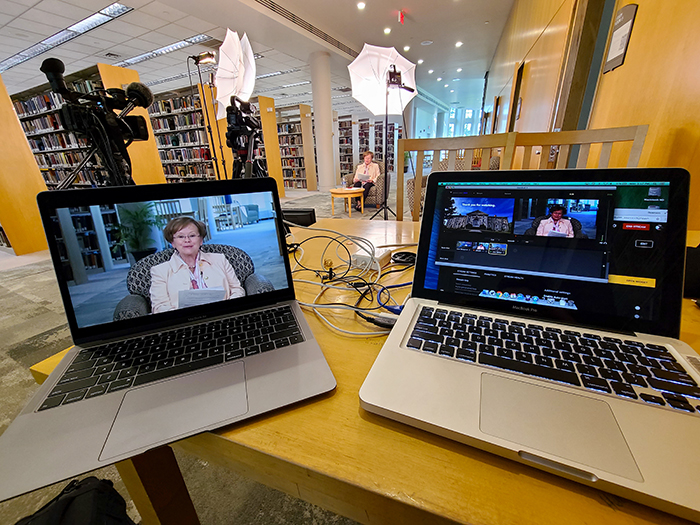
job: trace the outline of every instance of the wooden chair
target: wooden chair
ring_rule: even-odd
[[[504,152],[511,134],[494,134],[490,135],[429,139],[402,139],[398,141],[397,164],[397,173],[402,174],[404,163],[404,152],[416,151],[416,171],[415,178],[405,181],[413,220],[419,220],[421,205],[424,195],[427,177],[423,175],[425,156],[426,152],[432,152],[433,164],[432,171],[443,170],[491,169],[491,165],[496,166],[497,161]],[[403,214],[403,208],[404,182],[403,177],[397,177],[397,220],[402,220]],[[416,194],[416,180],[420,181],[420,199],[411,198]],[[436,162],[441,156],[445,152],[445,160]]]
[[[575,168],[605,168],[609,166],[614,144],[631,143],[627,159],[626,167],[634,167],[638,165],[649,125],[627,127],[540,133],[514,133],[511,145],[507,150],[502,163],[503,169],[547,169],[568,167],[572,146],[580,146]],[[600,154],[595,162],[595,157],[590,155],[593,144],[600,144]],[[540,155],[539,160],[534,157]]]

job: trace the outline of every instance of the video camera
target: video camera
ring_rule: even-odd
[[[40,69],[46,76],[54,92],[61,95],[65,102],[60,111],[61,120],[65,129],[87,138],[92,149],[70,175],[61,180],[57,189],[65,189],[74,182],[79,172],[95,154],[99,154],[108,175],[105,179],[97,173],[92,178],[94,185],[118,186],[134,184],[131,175],[131,160],[126,148],[135,140],[145,140],[149,138],[147,123],[143,116],[126,116],[136,107],[149,107],[153,101],[153,96],[149,88],[143,84],[136,82],[129,84],[126,89],[113,88],[86,93],[82,93],[68,89],[63,76],[66,67],[60,59],[50,58],[43,61]]]
[[[226,108],[227,118],[226,145],[232,149],[234,159],[232,177],[237,178],[266,177],[267,173],[266,165],[263,159],[254,159],[254,152],[258,146],[263,144],[261,124],[259,118],[254,116],[254,110],[250,103],[243,101],[233,95],[230,100],[231,105]]]

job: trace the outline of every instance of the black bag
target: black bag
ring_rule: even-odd
[[[16,525],[135,525],[126,512],[126,503],[123,497],[114,489],[113,484],[110,480],[101,480],[92,476],[79,481],[75,480],[71,481],[60,494],[35,513],[20,520]]]

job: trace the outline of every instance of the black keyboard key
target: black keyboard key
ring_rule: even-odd
[[[66,373],[70,373],[92,368],[96,365],[97,360],[89,360],[87,361],[75,362],[71,364],[71,365],[66,371]]]
[[[514,358],[514,353],[512,350],[503,348],[496,348],[496,355],[503,358],[512,359]]]
[[[662,369],[652,369],[651,371],[654,377],[662,380],[686,384],[694,386],[697,386],[696,382],[694,381],[692,377],[684,373],[673,372],[668,370]]]
[[[420,339],[415,338],[411,337],[406,343],[407,347],[415,349],[420,349],[422,344],[422,340]]]
[[[554,348],[560,350],[560,351],[571,352],[573,349],[572,345],[568,343],[559,342],[555,342],[554,344]]]
[[[227,362],[244,357],[244,353],[242,349],[238,349],[234,350],[230,350],[224,352],[225,360]]]
[[[515,354],[515,358],[520,361],[522,362],[531,363],[533,362],[533,358],[532,354],[520,351],[516,351]]]
[[[599,358],[586,355],[582,356],[583,363],[588,365],[591,366],[600,367],[598,368],[603,367],[603,362]]]
[[[86,394],[85,399],[89,399],[101,395],[105,394],[107,391],[108,385],[106,384],[98,384],[98,385],[89,389]]]
[[[576,368],[579,373],[579,374],[586,375],[594,377],[598,377],[598,373],[596,367],[584,364],[578,364],[577,363]]]
[[[428,341],[424,343],[423,347],[423,351],[434,353],[437,353],[438,350],[440,345],[437,343],[429,341]]]
[[[412,338],[420,339],[426,341],[431,341],[437,343],[443,343],[444,337],[430,332],[426,332],[414,329],[411,335]]]
[[[624,383],[615,381],[611,381],[610,385],[615,393],[619,396],[633,399],[637,399],[638,397],[635,391],[631,385]]]
[[[554,367],[554,362],[552,358],[547,357],[539,355],[534,355],[534,360],[535,364],[542,366],[549,367]]]
[[[614,343],[606,341],[602,341],[604,342],[599,343],[600,348],[603,349],[613,351],[619,351],[619,347]]]
[[[653,395],[644,393],[640,393],[640,398],[646,402],[652,404],[663,406],[666,404],[663,398],[658,396]]]
[[[63,384],[56,385],[50,394],[50,396],[62,395],[74,391],[89,388],[95,385],[98,381],[98,377],[95,376],[84,379],[78,380]]]
[[[584,332],[582,338],[590,339],[598,341],[600,341],[602,340],[600,336],[595,334],[585,333]]]
[[[477,349],[477,344],[476,342],[463,340],[461,343],[461,348],[476,351]]]
[[[623,380],[628,383],[637,386],[645,388],[647,387],[647,383],[644,377],[640,375],[638,375],[631,373],[623,373],[622,376]]]
[[[444,344],[440,345],[439,354],[440,355],[445,356],[454,357],[456,349],[456,348],[457,347]]]
[[[562,351],[561,356],[562,359],[572,362],[577,363],[581,363],[581,357],[575,353],[572,352]]]
[[[686,374],[686,372],[682,365],[676,362],[672,361],[661,361],[662,366],[666,369],[670,371],[673,371]]]
[[[580,382],[577,375],[574,373],[554,368],[539,365],[532,363],[526,363],[519,361],[481,353],[478,358],[479,363],[532,376],[561,382],[573,385],[580,386]]]
[[[594,349],[593,351],[596,356],[602,359],[614,359],[614,355],[611,351],[603,349]]]
[[[606,380],[599,378],[586,375],[582,375],[581,380],[584,386],[590,389],[610,393],[611,389]]]
[[[82,400],[85,396],[87,392],[87,389],[81,389],[83,390],[74,391],[67,394],[63,403],[64,405],[76,402]]]
[[[700,399],[700,387],[670,382],[648,377],[647,381],[650,387],[656,390],[669,392],[693,398]]]
[[[557,350],[550,348],[545,348],[541,349],[541,351],[544,356],[556,359],[560,359],[561,357],[560,352]]]
[[[476,353],[474,350],[462,348],[457,349],[455,357],[459,359],[465,360],[473,362],[476,360]]]
[[[109,393],[125,389],[130,388],[134,382],[134,377],[128,377],[130,378],[120,379],[110,384],[109,383],[108,391]]]
[[[558,369],[568,371],[573,373],[575,369],[574,364],[568,361],[560,359],[555,359],[555,365]]]
[[[520,343],[513,341],[506,341],[505,343],[505,347],[512,350],[520,351],[522,350],[522,346]]]
[[[261,348],[257,345],[253,345],[245,348],[245,355],[248,356],[255,355],[261,353]],[[288,339],[280,339],[275,342],[276,348],[279,348],[283,346],[288,346],[289,344]]]
[[[494,347],[490,345],[484,344],[480,344],[478,349],[480,354],[494,355],[496,351],[496,347]]]
[[[612,370],[606,368],[602,368],[598,370],[601,377],[605,379],[613,381],[622,382],[622,378],[620,373],[618,371]]]
[[[615,360],[603,359],[604,366],[609,369],[614,370],[621,372],[627,372],[628,370],[624,363]]]
[[[692,405],[687,402],[683,403],[675,400],[667,400],[668,404],[672,407],[676,409],[681,410],[688,412],[695,412],[695,410],[692,406]]]
[[[138,386],[155,381],[175,376],[184,373],[198,370],[224,362],[223,356],[221,356],[209,357],[193,361],[185,364],[170,367],[144,374],[140,374],[135,377],[133,386]]]
[[[654,359],[666,360],[675,361],[675,359],[665,348],[661,347],[663,350],[659,350],[648,348],[650,346],[659,346],[657,345],[647,345],[647,348],[642,348],[641,351],[646,357]]]
[[[66,374],[59,380],[58,384],[63,384],[78,380],[87,378],[92,376],[94,371],[93,369],[86,369]],[[98,375],[105,372],[96,372],[96,375]],[[105,370],[108,372],[111,370]]]
[[[58,395],[47,398],[42,404],[39,408],[38,411],[44,410],[58,406],[62,403],[66,396],[65,394],[61,395]]]

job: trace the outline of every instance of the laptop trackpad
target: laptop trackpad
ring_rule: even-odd
[[[227,421],[248,411],[247,395],[245,382],[244,363],[238,362],[146,386],[127,392],[99,459],[104,461],[119,455],[173,441],[180,437],[215,427],[218,423]]]
[[[607,402],[517,380],[489,374],[482,374],[480,428],[482,432],[537,450],[636,481],[644,481],[610,407]]]

